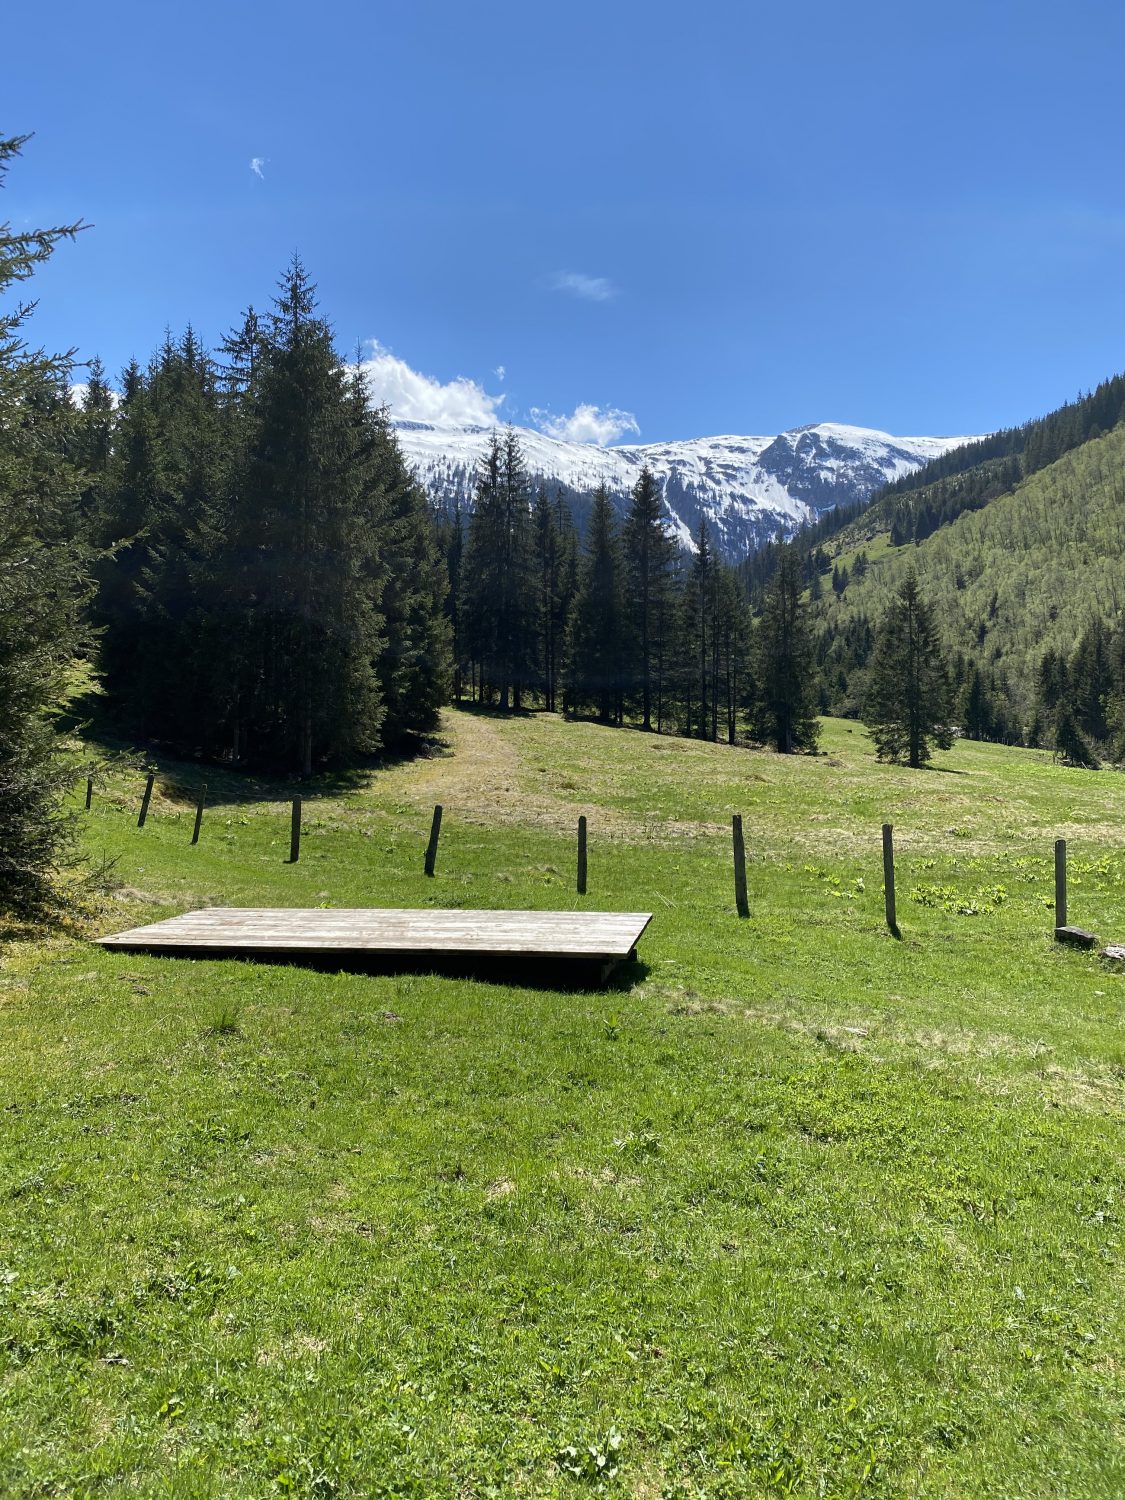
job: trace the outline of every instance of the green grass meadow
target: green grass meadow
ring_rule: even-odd
[[[0,1496],[754,1496],[1105,1497],[1125,1495],[1122,1244],[1125,978],[1096,956],[1053,943],[1053,840],[1069,839],[1071,920],[1125,942],[1125,778],[1061,769],[1045,754],[963,742],[922,773],[877,764],[861,726],[827,720],[819,757],[792,758],[533,716],[498,719],[450,710],[440,754],[341,783],[306,787],[301,862],[288,865],[288,790],[212,771],[200,845],[189,846],[199,768],[163,764],[146,828],[135,826],[143,774],[107,762],[88,815],[76,794],[93,912],[82,933],[10,934],[0,957]],[[545,908],[653,911],[638,963],[602,992],[108,953],[85,938],[213,904]],[[900,942],[883,925],[880,824],[896,824]],[[751,917],[735,917],[730,852],[730,814],[745,817]],[[589,895],[574,894],[575,822],[590,822]],[[421,870],[433,803],[446,809],[435,879]]]

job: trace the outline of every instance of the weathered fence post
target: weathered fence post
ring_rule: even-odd
[[[1055,931],[1066,927],[1068,922],[1067,909],[1067,847],[1065,839],[1057,839],[1055,843]]]
[[[435,805],[430,834],[425,857],[424,869],[426,876],[433,877],[435,873],[436,858],[443,810],[441,805]]]
[[[741,918],[749,918],[746,878],[744,837],[741,815],[735,813],[732,817],[732,828],[735,894],[737,915]]]
[[[200,793],[197,803],[191,845],[196,845],[199,840],[202,819],[204,810],[207,788],[205,783]]]
[[[578,822],[577,868],[577,893],[584,896],[587,891],[587,819],[585,815],[580,815]]]
[[[897,938],[901,935],[897,924],[896,915],[893,838],[893,824],[884,824],[882,830],[884,877],[885,911],[886,923],[893,936]]]
[[[292,802],[290,848],[289,863],[294,864],[299,861],[302,811],[302,800],[299,795],[294,797]]]
[[[148,813],[155,778],[155,774],[150,772],[147,777],[145,790],[143,796],[138,818],[138,828],[142,828],[145,824]]]
[[[88,777],[86,783],[85,808],[88,812],[92,807],[93,779]]]

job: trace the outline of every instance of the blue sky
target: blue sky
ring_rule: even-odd
[[[0,214],[20,226],[84,217],[95,226],[37,276],[36,341],[101,354],[113,371],[189,321],[212,343],[250,301],[262,307],[294,249],[305,259],[343,349],[364,340],[380,390],[410,416],[506,418],[585,438],[653,441],[715,433],[766,433],[825,419],[908,433],[974,433],[1037,415],[1125,366],[1125,159],[1120,146],[1120,69],[1125,50],[1125,8],[1117,3],[754,3],[571,0],[564,6],[435,0],[80,5],[65,1],[6,17],[2,133],[36,132],[9,176]]]

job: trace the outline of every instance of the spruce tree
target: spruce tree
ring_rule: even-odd
[[[814,749],[820,733],[815,710],[815,663],[811,637],[801,596],[800,569],[795,555],[785,551],[764,598],[762,616],[753,636],[754,686],[753,720],[755,733],[782,754]]]
[[[383,639],[377,660],[384,716],[382,734],[385,745],[399,745],[409,737],[431,733],[437,726],[440,708],[449,700],[452,672],[451,626],[444,609],[450,581],[427,496],[407,465],[384,410],[367,413],[366,423],[373,443],[375,489],[368,488],[368,516],[377,523],[376,547],[366,566],[370,598],[381,597]],[[363,393],[362,371],[354,376],[360,397]]]
[[[535,675],[537,601],[533,561],[530,500],[526,470],[516,434],[510,427],[502,437],[495,433],[479,470],[475,505],[466,546],[464,595],[470,646],[488,689],[497,693],[501,709],[520,708],[525,691]]]
[[[728,744],[735,745],[738,729],[738,715],[752,696],[748,657],[748,612],[746,602],[732,569],[721,565],[716,580],[716,602],[712,641],[713,672],[712,677],[712,698],[714,718],[723,720]]]
[[[539,646],[538,681],[545,708],[551,712],[557,711],[567,622],[576,585],[577,545],[573,521],[561,495],[551,502],[544,488],[540,486],[533,513],[534,545],[537,567]]]
[[[715,603],[714,592],[716,561],[712,552],[706,520],[701,518],[697,534],[695,554],[691,565],[687,591],[687,609],[686,613],[688,658],[694,668],[695,700],[698,704],[698,732],[700,738],[714,738],[707,705],[714,700],[709,691],[709,656]],[[691,734],[689,709],[687,733]]]
[[[53,900],[52,877],[69,852],[69,827],[62,805],[75,771],[61,756],[49,715],[62,695],[67,669],[82,640],[80,612],[86,590],[87,558],[78,512],[81,478],[69,461],[69,452],[81,443],[81,426],[66,389],[73,366],[70,354],[54,356],[29,348],[20,330],[30,308],[0,301],[0,910],[33,915]],[[0,299],[32,276],[61,240],[72,239],[82,224],[27,231],[3,222],[0,226]],[[27,137],[0,138],[0,184],[23,145]]]
[[[630,624],[631,688],[640,701],[643,731],[651,731],[654,696],[659,693],[659,669],[665,653],[663,634],[669,621],[669,597],[677,548],[664,523],[661,490],[651,470],[645,464],[633,488],[630,506],[623,529],[623,542],[628,620]]]
[[[948,676],[931,610],[922,597],[914,569],[910,568],[878,627],[863,718],[872,733],[879,758],[919,768],[931,759],[931,745],[948,749],[952,742],[949,724],[950,698]]]
[[[625,615],[623,571],[619,539],[606,487],[600,486],[594,496],[567,635],[568,699],[573,710],[592,709],[603,723],[621,724],[623,717],[625,653],[624,644]]]
[[[316,315],[315,289],[296,258],[282,282],[264,334],[246,444],[235,486],[225,547],[228,561],[239,573],[231,596],[244,600],[244,628],[237,651],[240,740],[251,757],[309,773],[319,760],[369,752],[378,746],[382,709],[378,664],[382,644],[377,571],[370,564],[379,547],[379,517],[372,501],[374,451],[356,417],[355,400],[346,369],[334,350],[329,326]]]

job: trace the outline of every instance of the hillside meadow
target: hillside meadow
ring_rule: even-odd
[[[1125,1492],[1122,1230],[1125,979],[1097,957],[1052,942],[1052,841],[1071,843],[1071,920],[1125,942],[1125,779],[1056,767],[1048,754],[963,742],[922,773],[878,765],[860,726],[826,720],[820,756],[795,759],[536,716],[502,718],[449,710],[433,755],[365,775],[307,785],[301,861],[288,866],[288,788],[212,771],[200,845],[189,846],[199,768],[163,764],[146,828],[135,827],[143,774],[121,758],[104,764],[82,825],[89,920],[70,932],[8,933],[0,966],[0,1484],[4,1496],[743,1496],[1116,1497]],[[109,953],[85,939],[204,904],[574,908],[575,822],[590,818],[589,908],[654,912],[638,961],[604,992]],[[896,824],[901,942],[883,926],[880,823]],[[729,817],[746,820],[751,917],[734,916]],[[422,859],[433,803],[446,809],[435,879],[424,878]]]
[[[1007,673],[1016,704],[1029,723],[1034,709],[1036,671],[1045,650],[1069,654],[1091,619],[1113,620],[1119,613],[1125,588],[1120,559],[1125,555],[1125,510],[1122,474],[1125,469],[1125,427],[1118,427],[1070,452],[978,510],[969,510],[917,543],[892,548],[886,531],[876,531],[874,525],[887,522],[891,500],[852,524],[838,539],[838,562],[854,573],[856,556],[863,551],[871,564],[863,578],[853,579],[839,599],[827,589],[816,610],[817,618],[844,631],[863,615],[877,623],[909,569],[913,567],[941,625],[947,649],[967,652],[983,666]]]

